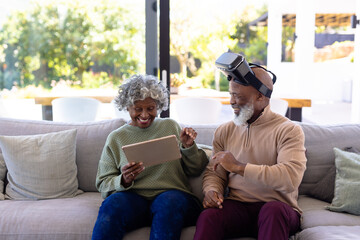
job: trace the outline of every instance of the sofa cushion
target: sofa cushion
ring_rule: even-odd
[[[199,143],[207,145],[212,146],[212,144],[214,132],[218,125],[193,125],[191,126],[197,133],[196,142]],[[182,124],[179,125],[182,127],[188,127],[188,125]]]
[[[48,121],[30,120],[0,118],[0,135],[7,135],[11,136],[22,135],[30,135],[47,133],[71,129],[77,129],[76,152],[76,161],[78,173],[78,178],[79,188],[84,191],[97,191],[95,185],[95,181],[99,159],[106,140],[110,132],[125,124],[125,120],[117,118],[117,119],[106,120],[90,122],[74,123],[69,123]]]
[[[309,228],[302,231],[297,234],[295,239],[312,240],[326,239],[327,240],[340,240],[338,239],[344,240],[348,239],[349,240],[359,239],[360,233],[360,228],[357,226],[335,226],[337,227],[331,226],[316,226],[318,227]]]
[[[327,207],[328,210],[339,212],[346,212],[351,213],[356,215],[360,215],[360,156],[359,154],[343,151],[337,148],[334,148],[335,156],[336,171],[335,189],[334,198],[330,206]]]
[[[335,160],[335,156],[333,150],[334,146],[340,149],[351,148],[359,150],[360,148],[360,141],[358,141],[360,134],[360,124],[329,125],[319,125],[304,123],[299,123],[303,130],[305,135],[305,143],[307,162],[307,167],[301,184],[299,188],[299,194],[310,194],[310,192],[320,180],[324,177],[334,164]]]
[[[330,168],[326,173],[326,174],[320,181],[315,184],[313,188],[309,190],[309,195],[318,199],[326,202],[331,203],[334,197],[335,179],[336,173],[336,169],[335,165],[334,165],[330,167]]]
[[[44,240],[50,239],[53,240],[87,240],[91,239],[93,228],[98,214],[99,208],[103,200],[100,193],[96,192],[88,192],[76,196],[72,198],[66,198],[35,201],[19,201],[7,200],[1,201],[0,208],[0,239],[5,240],[9,239]]]
[[[334,197],[336,169],[335,165],[332,165],[330,168],[320,180],[315,184],[313,188],[310,189],[309,194],[311,196],[323,201],[331,203]],[[346,147],[344,150],[348,152],[360,153],[358,149],[351,147]]]
[[[202,204],[203,199],[202,184],[202,179],[205,171],[203,171],[201,175],[196,177],[189,177],[189,181],[191,188],[191,189],[194,194],[200,201]],[[203,144],[199,144],[197,143],[198,148],[203,149],[206,154],[209,160],[212,155],[212,146],[207,145]]]
[[[0,153],[0,200],[4,200],[4,191],[6,172],[6,167],[3,157],[2,153]]]
[[[79,193],[77,175],[77,170],[75,161],[76,153],[76,129],[46,134],[19,136],[0,136],[0,144],[8,171],[8,184],[6,188],[6,197],[16,200],[24,200],[29,199],[34,200],[67,197],[72,197]]]
[[[307,196],[301,195],[298,200],[299,207],[301,208],[303,212],[302,215],[301,228],[304,229],[310,228],[318,226],[339,226],[343,225],[352,226],[360,226],[360,216],[358,216],[346,213],[333,212],[326,209],[329,203]]]

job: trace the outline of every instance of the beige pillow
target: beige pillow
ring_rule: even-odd
[[[4,200],[4,184],[6,173],[6,167],[3,157],[2,153],[0,151],[0,200]]]
[[[45,134],[20,136],[0,136],[0,145],[8,172],[7,176],[8,182],[6,189],[6,198],[18,200],[23,200],[25,199],[32,200],[73,197],[82,191],[78,190],[77,167],[75,162],[76,156],[76,129],[69,130]]]

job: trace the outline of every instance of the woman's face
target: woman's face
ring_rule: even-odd
[[[140,128],[146,128],[150,126],[154,120],[157,115],[157,106],[155,100],[149,97],[147,99],[135,101],[134,105],[128,108],[128,111],[130,115],[132,121],[131,121],[130,125],[139,127]]]

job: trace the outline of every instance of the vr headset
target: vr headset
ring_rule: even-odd
[[[257,90],[265,96],[269,98],[271,97],[272,91],[259,80],[255,75],[251,68],[252,67],[258,67],[263,69],[271,74],[273,83],[277,82],[276,81],[276,75],[270,71],[264,68],[259,65],[251,63],[248,64],[244,57],[242,55],[230,52],[225,52],[216,60],[215,65],[228,79],[229,81],[233,78],[235,82],[242,85],[247,86],[251,85]]]

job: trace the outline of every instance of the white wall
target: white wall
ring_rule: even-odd
[[[358,24],[356,28],[355,39],[355,43],[354,64],[354,73],[352,95],[353,99],[352,104],[352,119],[351,117],[352,122],[356,122],[359,123],[360,121],[360,24]],[[360,0],[356,0],[356,14],[360,19]]]
[[[268,39],[268,68],[275,72],[278,77],[278,81],[275,86],[274,95],[281,97],[309,98],[313,100],[344,101],[348,101],[350,93],[349,88],[349,82],[354,81],[354,76],[355,64],[341,60],[337,60],[321,63],[313,63],[314,56],[313,56],[315,32],[315,13],[354,13],[358,0],[346,0],[346,5],[344,2],[331,0],[315,0],[311,1],[297,0],[269,0]],[[281,62],[281,21],[282,15],[288,13],[296,13],[296,37],[295,62]]]

